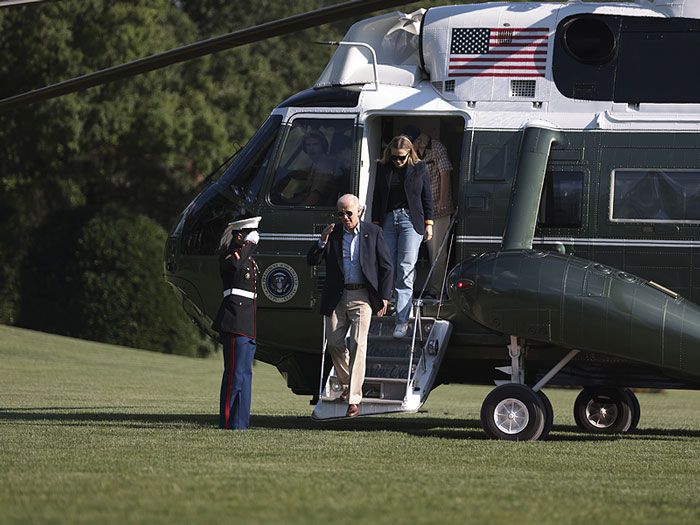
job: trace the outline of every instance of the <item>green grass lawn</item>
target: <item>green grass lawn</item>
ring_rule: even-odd
[[[592,436],[576,432],[571,412],[576,390],[547,390],[556,414],[550,441],[517,443],[486,440],[478,421],[480,405],[489,388],[445,385],[434,392],[419,414],[319,423],[311,422],[309,400],[292,395],[274,368],[258,363],[254,370],[252,430],[243,433],[217,430],[218,393],[221,368],[220,358],[202,360],[157,354],[0,326],[0,523],[371,523],[573,523],[586,524],[647,523],[651,524],[700,523],[700,392],[640,393],[642,418],[636,433],[625,436]]]

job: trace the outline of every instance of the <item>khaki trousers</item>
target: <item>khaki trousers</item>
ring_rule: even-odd
[[[446,216],[434,219],[433,232],[433,237],[427,243],[430,259],[430,265],[434,261],[437,253],[449,228],[451,216]],[[449,240],[441,252],[430,280],[428,291],[439,299],[447,263],[447,254],[449,247]]]
[[[365,375],[367,340],[372,315],[367,288],[358,290],[345,290],[341,299],[330,317],[324,317],[328,343],[327,347],[333,362],[337,376],[343,385],[349,385],[348,404],[359,404],[362,399],[362,389]]]

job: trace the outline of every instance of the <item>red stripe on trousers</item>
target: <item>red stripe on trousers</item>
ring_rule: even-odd
[[[234,372],[234,366],[235,360],[234,356],[235,352],[235,335],[230,333],[231,341],[231,345],[229,363],[230,367],[229,370],[229,374],[227,378],[227,392],[226,396],[225,417],[225,421],[224,428],[230,428],[230,406],[232,387],[232,380]]]

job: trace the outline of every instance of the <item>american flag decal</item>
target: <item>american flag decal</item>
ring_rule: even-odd
[[[546,68],[549,28],[452,28],[448,69],[448,77],[544,77]]]

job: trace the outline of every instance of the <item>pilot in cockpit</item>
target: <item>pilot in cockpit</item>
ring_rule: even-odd
[[[330,195],[334,180],[335,162],[328,154],[328,142],[323,134],[317,131],[312,131],[305,136],[302,143],[302,150],[311,159],[311,164],[308,169],[307,188],[308,193],[302,204],[306,205],[329,204],[328,199],[335,200],[336,195]]]

